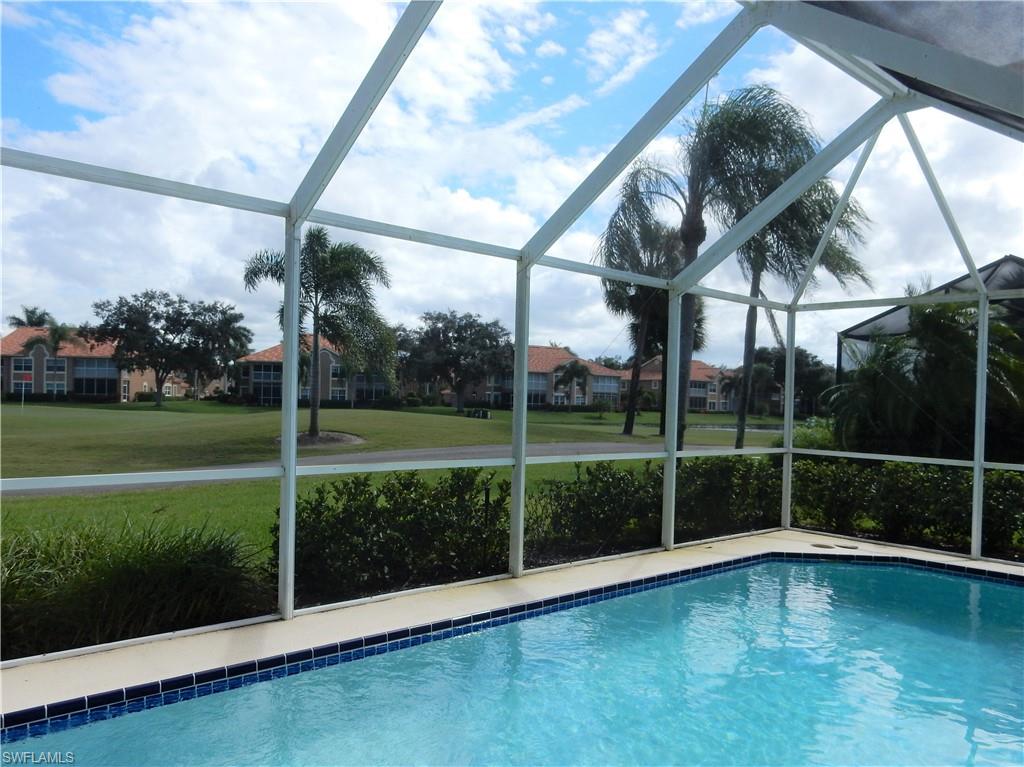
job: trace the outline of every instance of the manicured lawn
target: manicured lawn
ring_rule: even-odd
[[[147,403],[100,406],[51,404],[18,406],[11,402],[3,406],[0,440],[3,458],[1,470],[4,477],[109,473],[201,467],[274,460],[278,455],[279,411],[202,402],[169,402],[160,410]],[[302,448],[301,455],[508,443],[511,438],[511,412],[494,410],[491,421],[457,416],[452,408],[418,408],[399,411],[369,410],[321,410],[321,429],[355,434],[366,440],[361,445]],[[623,414],[561,413],[530,412],[528,438],[531,443],[611,441],[659,445],[656,413],[641,413],[634,437],[621,435]],[[734,442],[731,431],[696,429],[688,431],[687,442],[694,445],[727,446]],[[732,424],[729,414],[691,414],[691,423]],[[774,434],[750,432],[746,443],[751,446],[771,445]],[[308,424],[308,411],[300,411],[300,428]],[[753,418],[752,425],[779,421]]]

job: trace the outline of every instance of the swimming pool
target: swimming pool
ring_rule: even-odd
[[[898,566],[769,561],[375,656],[92,723],[4,745],[5,750],[75,754],[75,764],[654,764],[938,764],[1019,762],[1024,736],[1024,588]]]

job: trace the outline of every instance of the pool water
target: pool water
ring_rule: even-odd
[[[880,765],[1021,764],[1024,742],[1024,588],[898,567],[772,562],[525,620],[520,622],[98,722],[5,746],[7,751],[73,752],[76,765],[264,764],[547,764]]]

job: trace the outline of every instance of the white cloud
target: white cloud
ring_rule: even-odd
[[[737,14],[739,7],[733,0],[686,0],[682,5],[682,11],[676,23],[677,28],[685,29],[713,22],[726,17]]]
[[[560,56],[564,55],[566,53],[566,49],[561,45],[551,40],[545,40],[536,48],[535,52],[537,56],[542,58]]]
[[[588,79],[594,83],[600,83],[596,90],[598,95],[604,95],[629,82],[660,52],[654,24],[644,23],[649,14],[639,9],[626,9],[609,19],[603,19],[587,38],[581,53],[588,66]]]
[[[550,86],[555,82],[555,78],[550,75],[546,75],[541,78],[541,83],[546,86]]]
[[[41,23],[40,19],[24,10],[23,4],[19,3],[3,2],[0,6],[0,17],[2,17],[2,25],[10,27],[21,27],[19,28],[33,27]]]
[[[116,37],[78,37],[66,29],[54,43],[71,64],[49,79],[49,90],[63,103],[98,111],[96,119],[80,118],[75,129],[48,133],[5,120],[5,143],[19,148],[278,199],[289,197],[392,28],[397,14],[387,5],[201,5],[161,6],[153,19],[134,18]],[[503,123],[484,125],[476,116],[480,106],[514,84],[516,71],[503,55],[510,25],[534,35],[551,26],[553,17],[518,4],[480,6],[445,4],[324,196],[322,207],[426,229],[519,247],[600,158],[599,151],[562,157],[535,133],[538,129],[557,130],[557,120],[587,103],[576,93]],[[90,321],[92,302],[155,287],[237,304],[262,346],[279,338],[275,312],[281,289],[269,285],[250,295],[241,290],[240,273],[245,258],[259,248],[281,246],[283,227],[277,219],[3,169],[3,304],[42,304],[66,322]],[[333,229],[334,239],[353,239],[379,250],[392,272],[393,286],[379,294],[388,319],[409,322],[425,310],[452,307],[512,321],[514,267],[504,262]]]

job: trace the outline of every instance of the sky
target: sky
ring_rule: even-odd
[[[275,199],[288,201],[400,15],[402,5],[378,3],[2,3],[0,108],[4,146]],[[732,2],[542,3],[446,0],[326,191],[318,208],[519,248],[740,9]],[[277,285],[246,293],[241,277],[245,259],[258,250],[283,248],[283,222],[275,218],[2,168],[2,312],[7,316],[23,305],[40,305],[68,324],[94,321],[92,303],[153,288],[235,304],[244,314],[257,349],[279,342]],[[872,221],[857,252],[873,283],[844,290],[824,274],[808,294],[816,300],[902,295],[907,284],[950,280],[966,270],[896,122],[884,130],[853,196]],[[1023,149],[1011,140],[929,108],[910,116],[978,265],[1024,250]],[[453,309],[514,325],[514,264],[507,261],[333,229],[334,240],[354,241],[381,254],[391,273],[390,286],[376,292],[388,321],[414,326],[425,311]],[[646,151],[671,162],[685,116],[704,101],[752,83],[769,83],[805,112],[824,142],[833,138],[875,101],[873,93],[773,29],[756,34]],[[584,357],[630,354],[623,319],[608,315],[598,279],[539,267],[534,269],[530,341],[566,345]],[[708,301],[708,347],[697,356],[712,364],[737,365],[741,357],[745,307]],[[617,198],[614,183],[549,251],[553,255],[588,263]],[[873,314],[868,310],[799,315],[798,343],[831,362],[835,358],[835,332]],[[707,286],[746,294],[748,284],[732,259],[702,281]],[[769,298],[788,300],[792,289],[770,278],[763,287]],[[857,155],[835,168],[833,180],[841,190]],[[757,342],[773,343],[762,314]],[[711,221],[706,248],[721,233]]]

